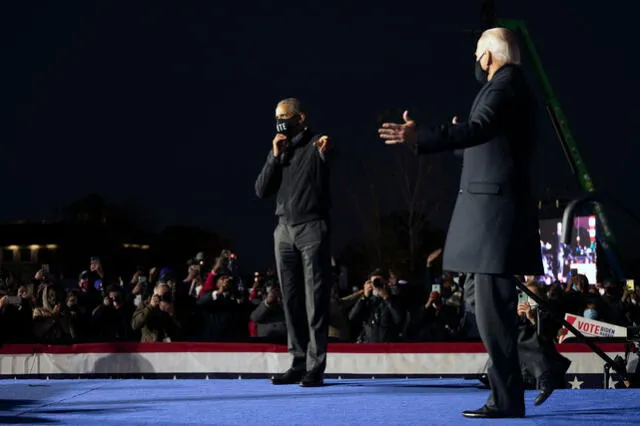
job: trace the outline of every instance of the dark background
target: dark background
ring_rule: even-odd
[[[1,147],[3,189],[0,221],[54,219],[64,205],[93,192],[132,209],[154,230],[175,223],[204,227],[231,239],[247,266],[265,267],[272,263],[273,203],[256,199],[252,183],[264,162],[274,131],[273,112],[278,99],[295,95],[307,103],[314,127],[333,136],[339,155],[334,174],[334,216],[336,249],[364,234],[362,221],[374,197],[385,211],[403,209],[395,169],[396,149],[382,146],[376,136],[377,117],[393,108],[409,108],[418,119],[436,124],[457,114],[464,118],[478,87],[473,77],[475,36],[463,30],[480,28],[479,1],[418,2],[358,1],[237,2],[185,1],[122,2],[85,0],[62,2],[3,2],[0,6],[2,37],[2,112]],[[622,198],[635,212],[639,210],[636,167],[640,152],[634,126],[637,113],[638,84],[635,25],[640,7],[637,3],[619,1],[593,2],[543,0],[518,5],[497,1],[498,16],[525,20],[596,185]],[[540,197],[575,195],[579,192],[548,120],[543,123],[535,172]],[[438,206],[432,217],[438,227],[447,228],[460,167],[449,154],[430,158],[431,170],[424,179],[428,201]],[[614,213],[610,219],[626,254],[637,255],[638,227]]]

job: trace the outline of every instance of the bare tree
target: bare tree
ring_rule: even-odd
[[[405,207],[406,213],[403,217],[403,224],[408,237],[409,266],[411,271],[415,270],[415,262],[417,258],[418,239],[428,222],[439,207],[439,202],[430,202],[428,187],[430,175],[434,172],[435,167],[433,158],[427,158],[423,156],[417,156],[408,150],[404,149],[394,149],[394,155],[396,166],[394,173]]]
[[[346,187],[354,206],[367,241],[372,247],[378,264],[382,259],[381,236],[381,214],[379,196],[379,192],[374,177],[371,173],[373,163],[370,157],[360,157],[357,163],[358,175],[363,179],[344,179]]]

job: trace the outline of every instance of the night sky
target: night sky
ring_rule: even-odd
[[[393,172],[398,147],[384,147],[376,137],[377,116],[391,108],[407,108],[419,118],[436,124],[457,114],[464,118],[479,87],[473,77],[474,36],[463,30],[480,27],[479,1],[408,2],[309,0],[278,2],[251,0],[239,2],[189,1],[118,2],[85,0],[76,2],[1,2],[3,95],[2,157],[3,199],[0,221],[49,219],[61,207],[93,191],[153,218],[149,225],[155,229],[177,223],[203,227],[229,238],[247,266],[264,267],[272,262],[273,202],[257,200],[252,186],[273,140],[275,103],[284,97],[297,96],[308,105],[313,128],[333,136],[339,156],[333,173],[335,205],[333,215],[337,247],[362,233],[361,214],[354,209],[354,200],[366,206],[371,197],[368,181],[375,181],[376,195],[388,211],[402,206]],[[497,0],[498,16],[525,20],[596,185],[624,199],[634,211],[639,211],[637,166],[640,153],[635,127],[640,93],[637,74],[637,32],[633,30],[640,11],[638,2],[619,1],[597,2],[541,0],[517,5]],[[540,195],[549,187],[552,194],[575,193],[577,188],[548,119],[543,121],[535,170]],[[449,221],[460,168],[454,157],[444,154],[430,159],[434,167],[427,179],[428,198],[440,206],[434,218],[444,228]],[[620,215],[609,216],[626,250],[637,250],[631,241],[640,237]]]

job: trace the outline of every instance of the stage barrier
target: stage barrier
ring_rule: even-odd
[[[282,372],[289,368],[290,358],[284,346],[264,344],[240,343],[96,343],[65,346],[33,345],[6,345],[0,349],[0,378],[96,378],[100,377],[177,378],[208,378],[269,377],[275,373]],[[403,343],[399,344],[331,344],[329,350],[327,372],[328,377],[473,377],[484,373],[488,357],[481,343]],[[603,361],[582,344],[566,344],[558,345],[559,350],[573,362],[567,376],[597,383],[603,372]],[[601,348],[611,356],[624,355],[624,344],[600,344]]]

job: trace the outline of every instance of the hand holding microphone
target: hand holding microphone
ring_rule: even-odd
[[[273,153],[274,157],[278,157],[280,154],[284,149],[288,140],[287,136],[281,133],[277,133],[273,140]]]

